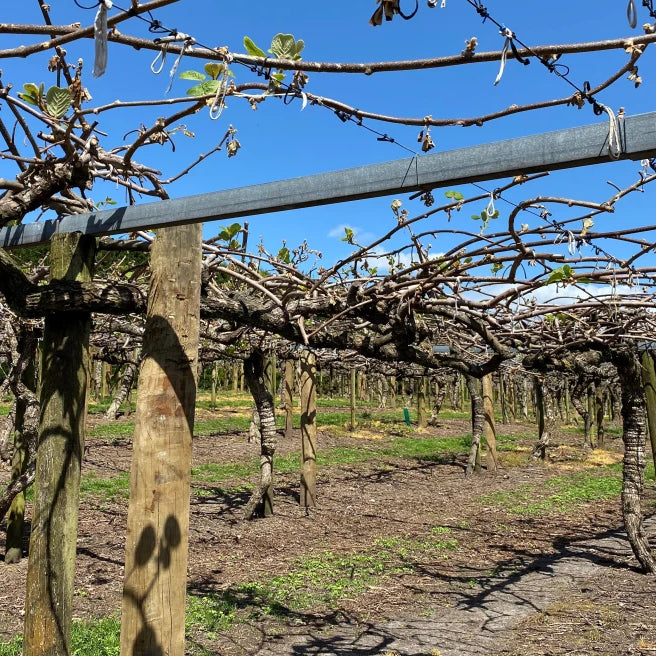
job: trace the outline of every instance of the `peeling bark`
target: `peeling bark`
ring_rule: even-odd
[[[253,397],[259,417],[260,441],[261,450],[260,459],[260,479],[244,510],[244,519],[252,519],[256,516],[270,516],[273,512],[273,459],[277,443],[273,398],[267,386],[264,355],[260,349],[254,349],[250,356],[244,361],[244,374],[249,389]]]
[[[467,388],[471,399],[472,427],[472,441],[467,463],[465,474],[470,475],[474,470],[479,454],[480,446],[484,428],[484,409],[483,398],[480,393],[478,387],[478,380],[471,376],[465,376]]]
[[[625,449],[623,465],[622,510],[628,538],[635,556],[644,570],[650,573],[656,573],[656,561],[651,551],[644,530],[641,503],[644,484],[644,474],[646,451],[646,419],[645,404],[641,381],[641,374],[637,354],[628,350],[615,353],[613,359],[618,371],[622,388],[622,404],[623,438]]]

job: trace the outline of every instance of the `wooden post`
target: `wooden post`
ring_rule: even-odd
[[[218,371],[218,362],[214,361],[211,366],[211,406],[213,409],[216,408],[217,398]]]
[[[301,421],[302,455],[300,505],[306,508],[316,506],[316,463],[317,441],[316,412],[316,360],[314,354],[308,350],[302,350],[301,355]]]
[[[26,365],[19,384],[27,389],[28,394],[16,394],[15,416],[14,423],[15,427],[14,448],[12,460],[12,482],[26,472],[31,455],[30,451],[34,449],[38,438],[39,410],[36,398],[36,368],[38,339],[36,326],[26,322],[21,322],[17,348],[19,354],[26,359]],[[5,563],[12,564],[20,562],[22,555],[25,504],[26,496],[25,491],[15,495],[8,512],[7,519],[5,553]]]
[[[121,656],[184,656],[186,580],[188,545],[191,445],[193,432],[199,333],[202,225],[189,225],[159,230],[151,251],[151,277],[147,319],[143,340],[144,356],[138,388],[128,513],[121,629]]]
[[[656,468],[656,369],[654,363],[654,359],[650,351],[645,350],[641,356],[641,372],[642,382],[646,403],[647,420],[651,445],[652,459]]]
[[[232,367],[232,389],[235,393],[239,388],[239,365],[235,360]]]
[[[427,382],[428,382],[426,377],[422,377],[417,379],[416,378],[417,401],[418,427],[422,429],[427,427],[427,408],[426,410]]]
[[[350,371],[350,430],[353,431],[355,430],[356,422],[355,418],[356,396],[356,371],[353,367]]]
[[[291,438],[293,431],[293,400],[294,378],[294,363],[292,359],[287,359],[285,362],[283,392],[283,400],[285,415],[285,438]]]
[[[71,611],[73,598],[79,498],[80,472],[84,446],[89,370],[89,338],[92,318],[88,312],[49,314],[45,320],[41,361],[40,414],[37,454],[35,495],[27,577],[23,652],[25,656],[57,656],[70,654]],[[95,239],[75,233],[54,235],[51,247],[51,279],[85,282],[92,279],[95,248]]]
[[[492,374],[482,376],[483,411],[484,409],[484,434],[488,449],[487,467],[488,471],[496,471],[499,466],[499,460],[496,445],[496,431],[494,414],[493,391],[493,387]],[[503,397],[501,401],[503,404]]]

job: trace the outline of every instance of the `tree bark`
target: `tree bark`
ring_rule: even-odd
[[[641,375],[646,404],[647,417],[653,462],[656,470],[656,369],[654,363],[654,357],[650,351],[643,351],[641,358]]]
[[[143,357],[138,388],[126,540],[125,574],[122,605],[121,640],[121,656],[184,656],[186,580],[188,541],[191,450],[194,421],[199,331],[202,226],[198,224],[159,229],[151,250],[151,276],[147,319],[143,339]]]
[[[500,465],[499,458],[496,446],[496,430],[494,414],[493,383],[491,373],[482,378],[483,407],[484,409],[484,434],[488,449],[487,452],[487,467],[488,471],[496,471]]]
[[[622,386],[622,407],[623,439],[625,450],[623,465],[622,510],[628,538],[635,556],[644,570],[650,573],[656,573],[656,561],[651,551],[643,529],[641,502],[644,483],[644,477],[646,442],[646,418],[644,398],[641,382],[641,372],[637,354],[627,349],[614,353],[614,360]]]
[[[535,388],[536,398],[536,412],[537,416],[539,437],[533,451],[533,457],[544,460],[546,457],[546,450],[550,443],[556,422],[553,396],[549,388],[548,379],[542,380],[537,379]]]
[[[356,371],[353,367],[350,371],[350,384],[349,388],[350,396],[350,430],[354,432],[356,425],[355,415],[356,401],[356,383],[357,379],[356,375]]]
[[[273,515],[273,458],[277,444],[273,398],[267,386],[267,381],[265,375],[265,360],[263,352],[256,348],[244,362],[244,376],[254,400],[259,419],[260,439],[261,452],[260,457],[260,480],[244,510],[244,519],[251,519],[256,516],[265,517]]]
[[[417,400],[418,427],[422,429],[427,427],[428,423],[427,416],[427,405],[426,401],[427,391],[427,377],[421,377],[416,380]]]
[[[12,482],[21,477],[27,470],[28,465],[33,456],[38,438],[39,414],[39,404],[36,394],[36,374],[37,338],[34,331],[21,321],[17,346],[19,356],[21,363],[14,379],[13,374],[10,384],[15,397],[14,446],[12,461]],[[16,494],[11,504],[7,521],[5,560],[7,564],[17,563],[21,561],[24,524],[25,494],[24,490]],[[0,513],[0,519],[5,514]]]
[[[316,399],[316,362],[314,354],[308,350],[303,350],[301,354],[301,416],[302,456],[300,502],[301,506],[307,508],[316,506],[316,470],[317,436],[316,416],[317,412]]]
[[[40,415],[36,465],[36,480],[26,589],[24,647],[24,656],[57,656],[70,654],[71,624],[77,533],[80,474],[84,446],[89,370],[89,339],[92,319],[88,313],[70,314],[48,316],[45,321],[41,361]],[[54,235],[51,244],[51,275],[52,279],[90,280],[93,273],[95,243],[93,239],[76,233]]]
[[[291,438],[293,433],[293,401],[294,379],[294,362],[290,359],[285,360],[283,391],[283,402],[285,414],[285,438]]]
[[[468,458],[465,474],[470,475],[474,470],[479,453],[482,435],[484,428],[484,410],[483,399],[478,389],[478,380],[471,376],[466,375],[465,378],[471,401],[472,429],[472,438],[470,452]]]
[[[118,417],[121,405],[126,401],[129,413],[130,409],[130,401],[129,396],[132,389],[137,373],[137,366],[136,362],[126,362],[118,388],[114,395],[109,407],[105,413],[105,419],[112,421]]]

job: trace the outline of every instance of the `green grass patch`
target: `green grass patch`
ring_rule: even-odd
[[[91,497],[98,499],[109,501],[120,501],[129,497],[129,473],[125,472],[121,472],[116,476],[109,478],[101,478],[91,472],[84,475],[81,480],[80,489],[80,493],[83,500]]]
[[[120,622],[118,618],[112,617],[89,621],[76,621],[72,622],[71,646],[71,656],[118,656],[120,651]],[[0,643],[0,656],[22,656],[23,642],[22,636],[17,636],[8,642]]]
[[[478,498],[480,502],[489,505],[495,505],[511,515],[531,516],[550,515],[573,510],[577,507],[589,502],[613,498],[620,495],[622,487],[621,462],[612,465],[549,478],[542,486],[534,485],[523,485],[511,491],[495,493]],[[653,463],[647,467],[645,478],[649,480],[654,478]]]
[[[106,437],[131,436],[134,431],[134,422],[110,422],[112,423],[102,424],[97,426],[89,430],[88,433],[89,437]]]

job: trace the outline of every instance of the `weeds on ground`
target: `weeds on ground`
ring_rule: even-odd
[[[507,514],[529,516],[546,515],[569,511],[579,506],[589,502],[617,497],[621,494],[622,484],[621,472],[622,464],[617,463],[600,468],[590,469],[579,472],[550,478],[541,485],[523,485],[511,491],[498,492],[480,497],[478,502],[502,508]],[[647,467],[645,478],[649,480],[654,478],[653,464]]]
[[[120,649],[120,622],[117,617],[106,618],[88,621],[74,621],[72,625],[71,646],[71,656],[118,656]],[[8,642],[0,643],[0,656],[21,656],[23,648],[23,640],[21,635]]]

